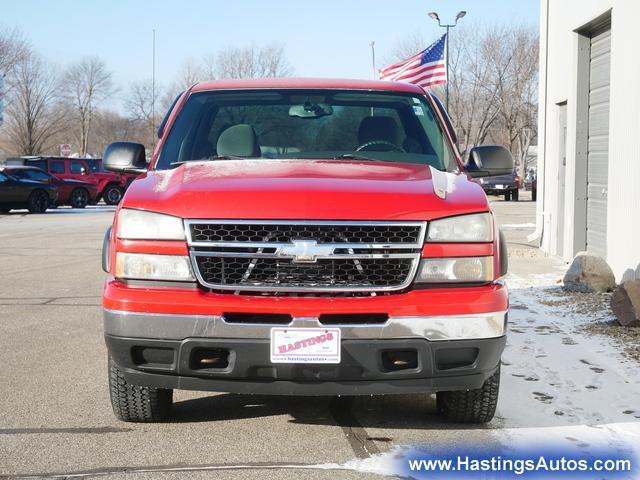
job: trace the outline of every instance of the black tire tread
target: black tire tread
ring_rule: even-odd
[[[89,203],[90,197],[88,191],[84,188],[79,187],[73,190],[70,196],[70,203],[73,208],[85,208]],[[83,191],[85,194],[87,199],[85,204],[81,206],[76,204],[74,204],[74,193],[77,191]]]
[[[46,212],[46,210],[49,204],[49,196],[44,190],[40,189],[36,189],[31,192],[27,201],[27,208],[30,213],[42,213]],[[37,206],[33,204],[34,200],[36,196],[40,196],[46,198],[46,202],[47,204],[44,209],[36,208]]]
[[[104,189],[102,196],[103,199],[107,205],[117,205],[121,201],[124,194],[124,190],[121,186],[117,184],[112,183],[107,185]],[[120,199],[119,201],[115,203],[110,201],[108,198],[107,192],[113,188],[118,189],[120,192]]]
[[[128,422],[160,422],[165,420],[169,417],[173,398],[173,390],[148,387],[134,385],[127,382],[123,374],[109,356],[108,366],[109,370],[109,382],[111,402],[114,414],[118,419]]]
[[[490,422],[494,417],[498,401],[500,378],[500,369],[498,369],[491,377],[487,379],[482,387],[478,389],[459,391],[445,391],[437,393],[438,408],[448,420],[458,423],[468,423],[481,424]]]

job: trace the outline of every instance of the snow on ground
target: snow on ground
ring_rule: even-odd
[[[495,419],[486,429],[476,428],[469,431],[469,437],[475,445],[495,451],[505,448],[528,452],[533,448],[548,448],[551,444],[560,451],[569,450],[595,455],[603,449],[609,452],[632,452],[640,459],[640,379],[637,373],[639,364],[624,355],[623,350],[608,337],[589,335],[583,327],[588,324],[605,319],[612,314],[601,308],[603,301],[577,302],[562,291],[560,282],[563,272],[559,266],[557,271],[539,275],[533,274],[523,277],[511,274],[505,278],[510,290],[509,334],[507,347],[503,357],[500,401]],[[340,467],[357,471],[390,475],[397,472],[400,460],[415,447],[427,451],[439,447],[435,441],[418,445],[400,445],[388,452],[366,459],[349,462]]]

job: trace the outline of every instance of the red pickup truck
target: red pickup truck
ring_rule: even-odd
[[[493,419],[498,397],[501,355],[505,345],[508,304],[507,288],[500,279],[507,271],[506,247],[481,187],[470,178],[512,172],[512,155],[501,146],[477,146],[463,166],[455,144],[454,134],[432,96],[416,85],[389,82],[315,79],[266,79],[201,83],[184,92],[171,108],[159,130],[159,143],[148,166],[143,145],[122,142],[109,145],[104,154],[105,169],[141,174],[128,188],[104,240],[103,267],[108,274],[103,292],[104,322],[112,406],[117,418],[127,421],[159,421],[169,417],[174,389],[281,395],[361,395],[436,392],[438,409],[452,421],[483,423]]]

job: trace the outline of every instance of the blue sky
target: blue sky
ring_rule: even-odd
[[[384,58],[397,42],[418,31],[426,40],[436,39],[440,32],[436,22],[427,16],[427,12],[436,10],[444,21],[453,19],[460,9],[469,12],[461,22],[487,24],[492,22],[528,24],[537,27],[539,19],[539,0],[309,0],[226,0],[138,1],[116,0],[13,0],[3,3],[0,27],[19,27],[31,41],[32,45],[49,60],[62,66],[88,55],[96,55],[104,59],[121,89],[125,92],[128,81],[151,78],[152,29],[156,29],[156,73],[159,84],[169,85],[185,58],[198,58],[229,45],[283,43],[288,58],[298,76],[371,78],[370,40],[375,40],[377,58]]]

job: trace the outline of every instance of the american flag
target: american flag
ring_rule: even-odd
[[[447,79],[445,57],[446,33],[437,41],[422,51],[405,60],[380,70],[380,80],[400,81],[415,84],[424,87],[446,83]]]

